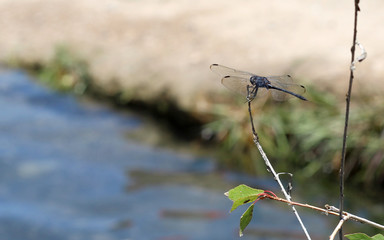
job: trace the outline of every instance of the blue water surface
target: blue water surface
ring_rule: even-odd
[[[54,92],[38,84],[22,71],[16,70],[1,70],[0,76],[0,239],[13,240],[94,240],[136,239],[145,240],[213,240],[238,239],[238,229],[240,214],[247,208],[242,208],[230,214],[231,202],[222,194],[239,182],[229,173],[219,172],[211,159],[154,147],[133,141],[126,137],[126,133],[145,126],[141,117],[129,112],[118,112],[104,105],[85,99]],[[265,201],[255,207],[256,220],[252,221],[243,239],[292,239],[303,238],[302,231],[290,210],[283,204],[278,205]],[[318,236],[327,236],[329,228],[324,218],[304,212],[303,217],[311,232]]]

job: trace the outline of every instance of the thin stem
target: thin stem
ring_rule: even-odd
[[[340,210],[335,207],[327,205],[325,205],[325,209],[311,205],[297,202],[289,201],[285,199],[270,195],[271,194],[267,194],[263,197],[278,201],[287,203],[287,204],[296,206],[303,207],[318,211],[328,215],[330,214],[335,216],[339,216]],[[344,211],[343,214],[343,218],[344,220],[351,219],[357,221],[361,223],[368,224],[380,229],[384,229],[384,225],[382,225],[364,218],[360,217]]]
[[[359,9],[359,0],[355,0],[354,26],[352,46],[351,49],[351,61],[350,74],[348,92],[346,96],[346,104],[345,121],[343,138],[342,151],[342,156],[339,175],[340,183],[340,220],[344,219],[343,218],[344,200],[344,178],[345,168],[346,148],[346,144],[348,128],[349,118],[349,114],[351,95],[354,76],[354,68],[355,50],[357,31],[357,17]],[[340,240],[344,239],[343,238],[343,234],[342,227],[340,227],[339,236]]]
[[[294,205],[296,206],[303,207],[315,210],[321,212],[325,213],[326,215],[330,214],[332,215],[339,216],[339,213],[331,210],[318,207],[312,205],[306,204],[301,203],[287,200],[282,198],[276,197],[270,195],[266,195],[265,197],[270,199],[282,202],[284,202],[290,205]]]
[[[248,101],[248,109],[251,123],[253,136],[253,140],[259,151],[267,167],[267,170],[273,174],[274,178],[277,182],[281,189],[285,197],[288,202],[291,202],[291,198],[289,194],[286,191],[278,175],[275,171],[268,158],[267,157],[260,144],[258,136],[254,126],[252,114],[251,109],[251,101]],[[295,207],[293,205],[289,204],[287,205],[291,205],[291,207],[304,232],[308,240],[311,240],[311,238]]]
[[[252,101],[248,100],[248,110],[250,118],[252,131],[254,139],[255,141],[255,138],[258,143],[259,139],[256,131],[254,126],[252,113],[251,106],[251,102]]]
[[[377,228],[383,229],[384,231],[384,225],[379,224],[375,222],[369,220],[352,214],[344,211],[344,215],[348,215],[351,219],[358,221],[362,223],[368,224],[373,226]],[[332,211],[336,213],[340,213],[340,210],[335,207],[326,205],[326,208],[330,211]]]
[[[334,239],[338,231],[341,231],[342,227],[344,223],[347,219],[348,218],[342,218],[339,222],[338,224],[330,236],[329,239],[332,240]]]

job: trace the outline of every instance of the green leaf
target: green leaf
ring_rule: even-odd
[[[378,234],[372,237],[370,237],[367,235],[363,233],[356,233],[352,234],[345,235],[345,237],[346,237],[350,240],[384,240],[384,236],[382,234]]]
[[[363,233],[357,233],[353,234],[349,234],[344,236],[346,237],[350,240],[372,240],[372,238],[367,235]]]
[[[256,189],[250,187],[243,184],[232,189],[225,193],[225,194],[229,199],[233,201],[233,204],[230,211],[231,212],[237,208],[238,206],[251,202],[255,201],[259,196],[258,197],[259,194],[264,192],[264,190]]]
[[[384,235],[380,234],[378,234],[374,236],[373,235],[372,239],[377,240],[384,240]]]
[[[253,214],[254,204],[251,204],[248,208],[243,214],[240,219],[240,226],[239,235],[240,237],[243,236],[243,232],[246,227],[247,227],[251,220],[253,216]]]

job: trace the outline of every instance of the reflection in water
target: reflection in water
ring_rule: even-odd
[[[211,211],[203,210],[205,211],[187,210],[181,209],[177,210],[173,209],[166,209],[161,212],[161,217],[165,218],[184,219],[193,219],[197,220],[202,219],[216,219],[225,217],[226,215],[225,213],[218,211]]]
[[[127,190],[130,191],[142,188],[162,185],[185,186],[193,186],[202,188],[213,191],[213,190],[221,192],[224,189],[230,189],[236,186],[225,179],[225,175],[222,173],[213,172],[209,173],[205,172],[177,172],[153,171],[133,170],[128,172],[128,176],[132,179],[130,184],[127,186]]]
[[[0,124],[0,231],[2,239],[44,240],[79,239],[197,239],[237,239],[239,219],[243,209],[227,214],[232,203],[222,194],[239,182],[235,175],[217,173],[213,161],[140,144],[124,137],[131,131],[144,127],[141,118],[129,113],[119,113],[89,101],[52,92],[34,83],[24,73],[17,71],[2,71],[0,75],[0,107],[1,111]],[[251,221],[250,228],[264,228],[283,229],[300,232],[299,226],[291,212],[284,206],[277,206],[268,202],[256,206],[254,214],[261,218],[257,221]],[[326,235],[329,230],[323,218],[303,213],[304,217],[312,232]],[[295,237],[288,237],[266,234],[268,239],[295,239]],[[253,239],[256,237],[246,233],[243,239]],[[263,181],[259,181],[260,186],[265,186]]]

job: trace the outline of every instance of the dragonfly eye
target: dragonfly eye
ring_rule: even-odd
[[[257,81],[257,76],[252,76],[250,79],[250,81],[252,85],[256,85]]]

